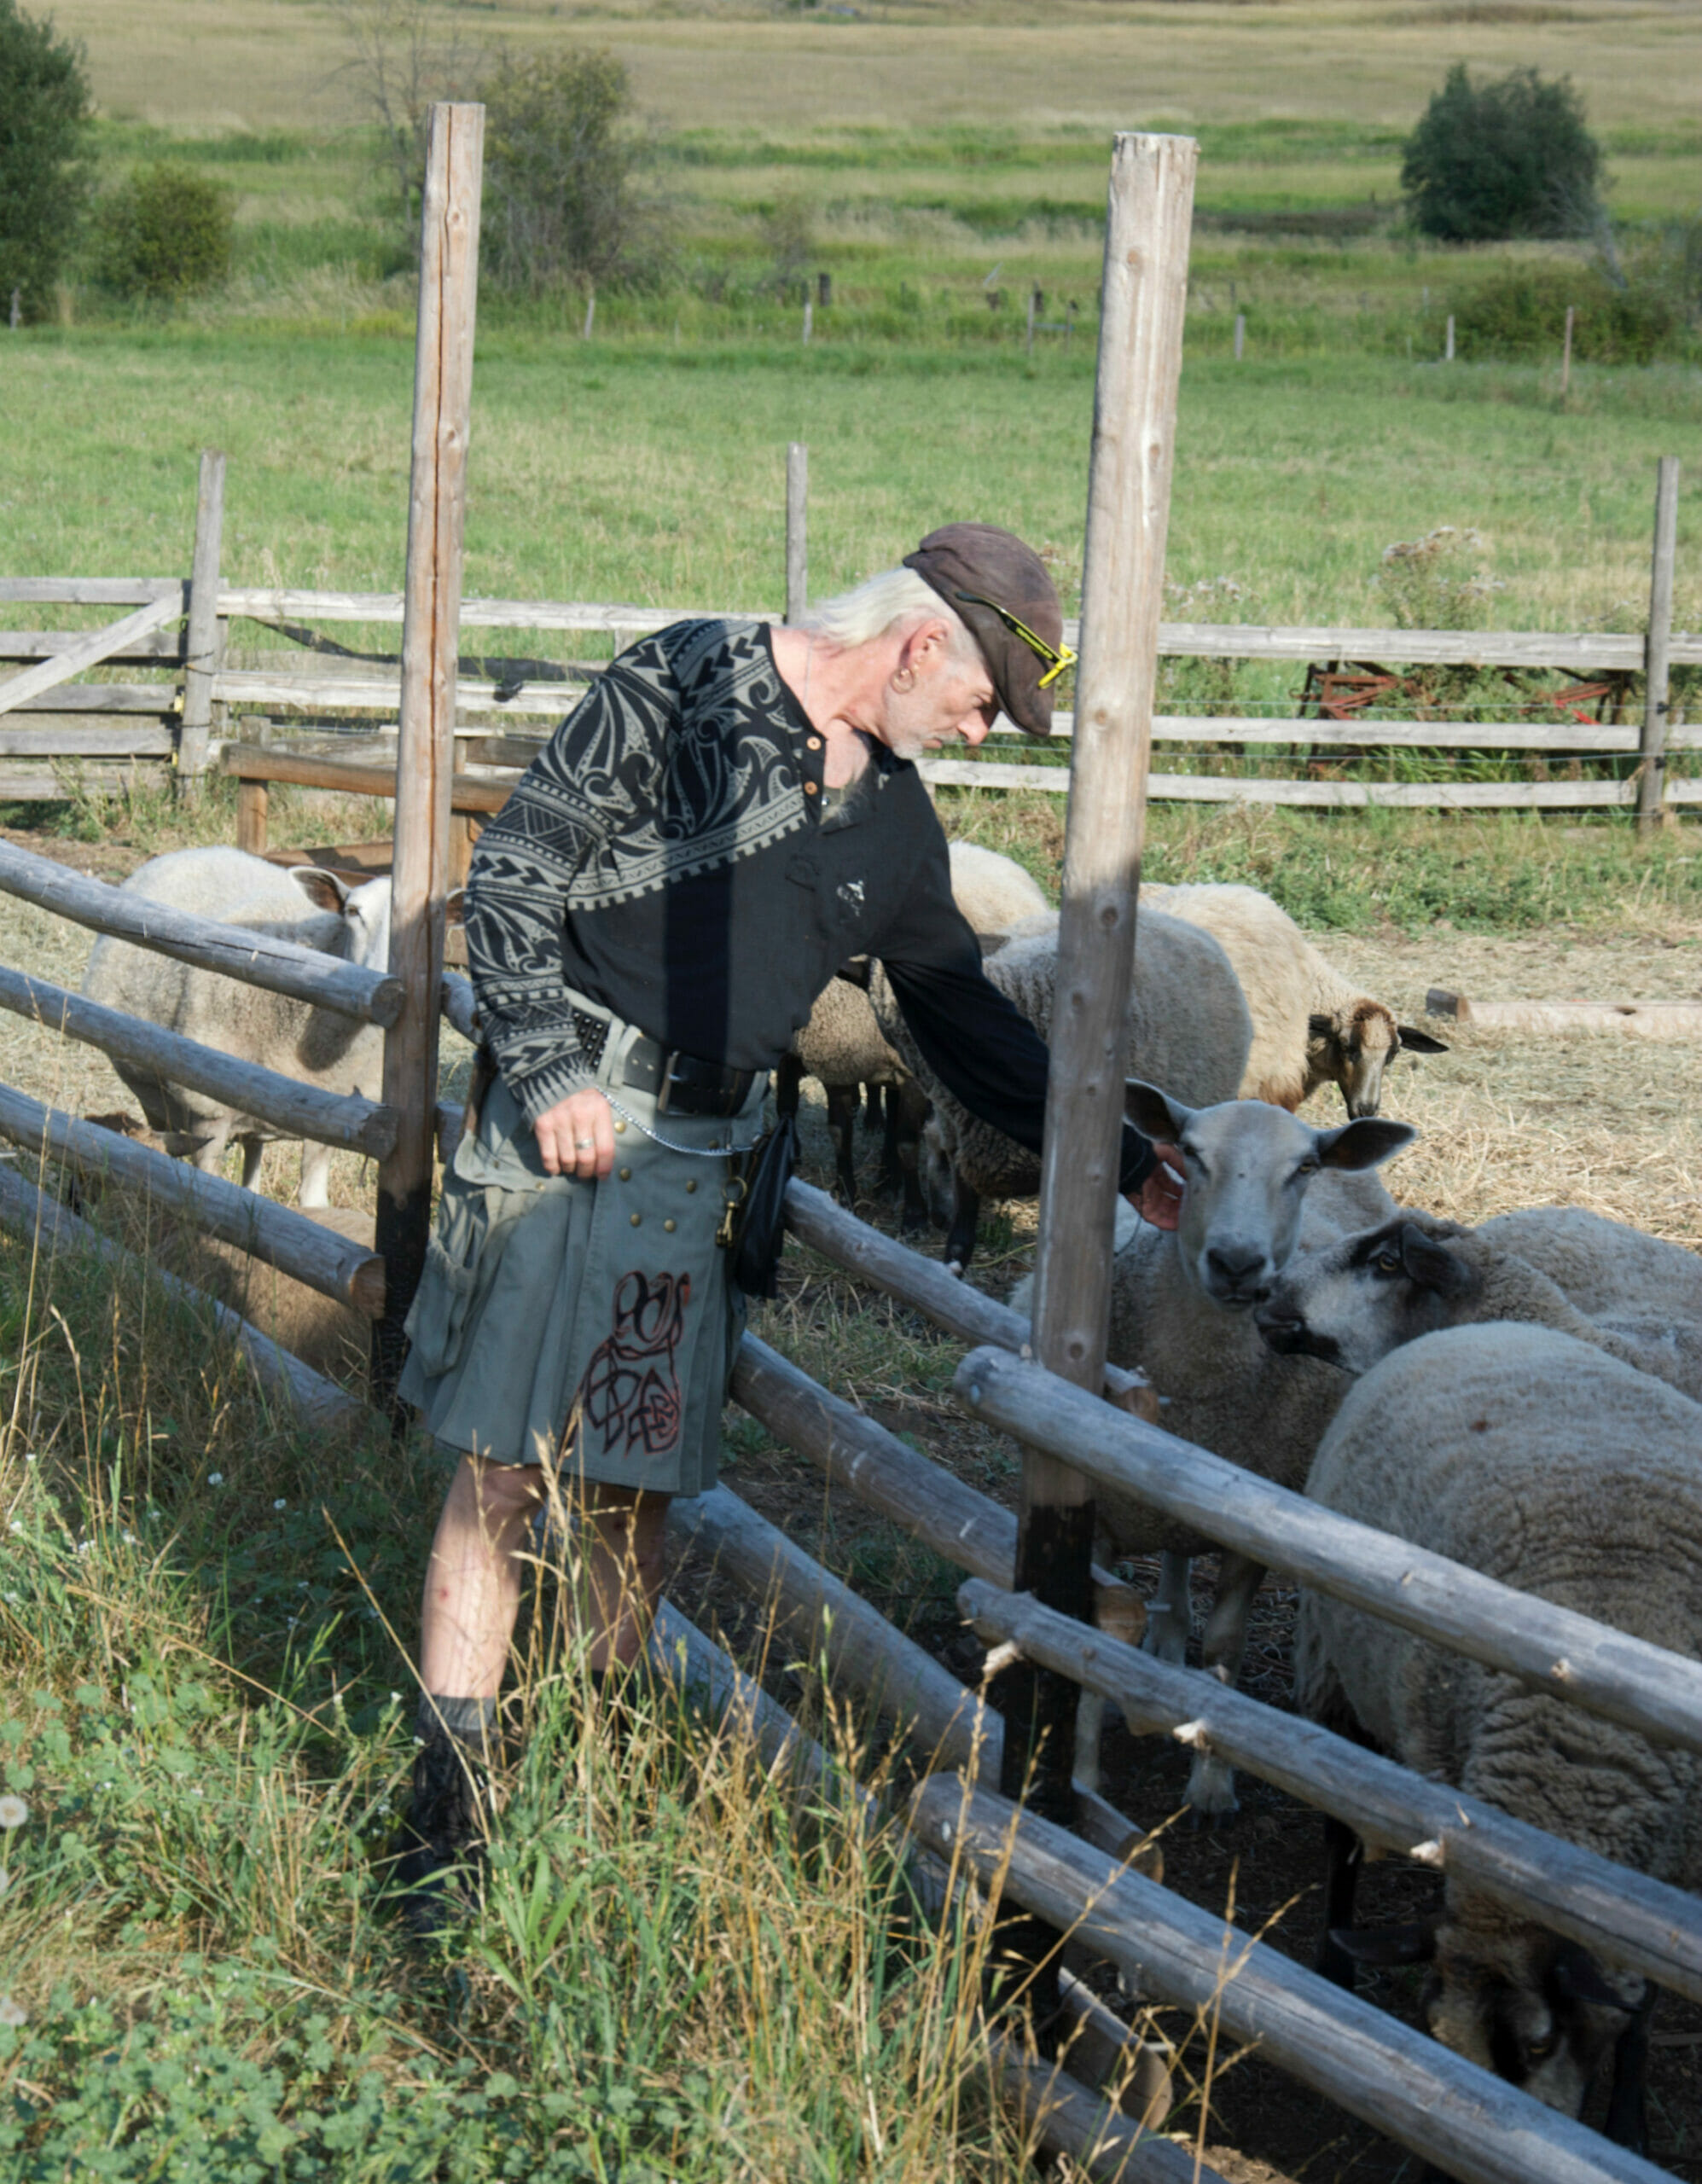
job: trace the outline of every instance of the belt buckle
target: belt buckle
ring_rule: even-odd
[[[661,1052],[658,1069],[658,1078],[655,1093],[655,1105],[657,1114],[661,1115],[669,1113],[673,1081],[672,1072],[679,1056],[678,1049],[665,1049]]]

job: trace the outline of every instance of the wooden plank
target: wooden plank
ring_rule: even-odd
[[[236,1312],[177,1277],[151,1263],[146,1267],[147,1278],[216,1321],[222,1333],[235,1343],[262,1385],[287,1396],[307,1423],[322,1431],[363,1432],[371,1416],[363,1403],[276,1344]],[[78,1249],[90,1252],[113,1265],[139,1271],[145,1263],[66,1208],[55,1203],[18,1173],[14,1164],[0,1161],[0,1224],[49,1255],[63,1256]]]
[[[1702,1037],[1702,1002],[1681,1001],[1608,1003],[1582,1001],[1473,1002],[1443,988],[1430,989],[1426,1012],[1489,1027],[1543,1032],[1611,1031],[1648,1038]]]
[[[105,1179],[183,1214],[197,1228],[234,1245],[318,1292],[374,1318],[383,1310],[383,1261],[304,1214],[96,1125],[48,1107],[9,1087],[0,1083],[0,1136],[36,1153],[73,1165],[85,1176]]]
[[[914,1307],[940,1327],[969,1343],[990,1342],[1027,1356],[1031,1351],[1031,1322],[927,1257],[883,1234],[837,1205],[827,1193],[795,1179],[788,1185],[785,1205],[787,1225],[800,1240],[830,1260]],[[1147,1374],[1107,1364],[1102,1382],[1107,1399],[1136,1409],[1153,1393]]]
[[[220,703],[262,710],[291,708],[377,712],[394,714],[399,707],[400,677],[342,668],[322,671],[293,665],[271,671],[221,670],[212,679],[212,697]],[[456,700],[458,710],[550,718],[563,717],[584,693],[584,683],[543,682],[498,698],[498,685],[490,678],[466,677],[456,683]]]
[[[0,965],[0,1006],[175,1083],[186,1085],[293,1136],[334,1145],[376,1159],[384,1157],[396,1141],[396,1118],[390,1111],[357,1095],[337,1095],[282,1073],[215,1050],[162,1027],[68,992],[55,985]]]
[[[1016,1516],[929,1460],[824,1388],[758,1338],[746,1334],[741,1341],[730,1384],[732,1397],[785,1443],[818,1465],[826,1475],[949,1562],[1008,1590],[1015,1571]],[[1130,1584],[1096,1567],[1092,1573],[1096,1618],[1101,1596],[1115,1617],[1130,1619],[1136,1638],[1144,1627],[1144,1608]]]
[[[1225,2184],[1220,2172],[1196,2161],[1190,2152],[1134,2122],[1060,2066],[1027,2059],[1013,2040],[996,2030],[989,2033],[990,2060],[1004,2097],[1035,2129],[1041,2145],[1052,2153],[1066,2155],[1089,2175],[1106,2177],[1112,2184]]]
[[[393,769],[356,764],[332,759],[299,757],[285,750],[247,745],[225,745],[219,755],[220,770],[240,779],[282,782],[329,789],[347,794],[394,798],[398,777]],[[513,792],[513,779],[445,775],[455,810],[489,814],[500,811]]]
[[[96,724],[84,722],[60,728],[0,729],[0,758],[70,759],[84,757],[171,758],[176,741],[169,729],[121,718]]]
[[[264,856],[267,852],[269,791],[266,782],[241,777],[238,781],[237,799],[237,846],[250,854]]]
[[[473,987],[468,979],[446,972],[439,985],[441,1013],[456,1031],[470,1042],[477,1042],[476,1005]]]
[[[154,600],[117,623],[88,635],[77,644],[0,682],[0,715],[16,709],[26,701],[86,671],[128,642],[153,631],[183,613],[181,590]]]
[[[183,589],[182,579],[46,578],[0,578],[0,603],[138,607],[168,598],[182,601]]]
[[[1677,457],[1665,456],[1658,460],[1648,624],[1646,643],[1646,702],[1640,742],[1641,769],[1638,800],[1639,828],[1644,832],[1659,822],[1663,815],[1666,760],[1679,465]]]
[[[988,1645],[1009,1642],[1116,1702],[1136,1734],[1170,1734],[1187,1725],[1190,1741],[1347,1822],[1368,1843],[1404,1857],[1422,1846],[1425,1863],[1474,1892],[1481,1890],[1606,1957],[1695,2000],[1702,2000],[1702,1901],[1682,1889],[1664,1885],[1507,1815],[1495,1806],[1406,1769],[1317,1725],[1260,1703],[1196,1670],[1174,1666],[976,1577],[959,1590],[958,1606]]]
[[[391,1409],[407,1345],[403,1326],[424,1269],[432,1215],[440,1013],[450,851],[454,731],[479,253],[485,112],[480,104],[441,102],[431,107],[423,200],[398,740],[390,930],[390,967],[405,993],[404,1008],[386,1034],[383,1066],[383,1101],[399,1118],[396,1146],[378,1168],[375,1243],[386,1269],[386,1310],[372,1332],[371,1392],[378,1407]]]
[[[913,1743],[939,1763],[973,1773],[978,1767],[997,1769],[1003,1736],[999,1717],[921,1648],[723,1485],[700,1497],[673,1499],[666,1514],[671,1547],[698,1552],[772,1613],[788,1645],[812,1668],[822,1664],[829,1681],[851,1687],[888,1717],[903,1724]]]
[[[13,714],[22,718],[80,713],[128,714],[177,719],[177,693],[173,687],[163,683],[125,684],[80,684],[57,686],[11,708]]]
[[[986,1346],[965,1357],[954,1382],[958,1397],[976,1417],[1049,1449],[1115,1491],[1143,1500],[1222,1544],[1407,1629],[1658,1740],[1702,1751],[1702,1664],[1496,1582],[1412,1544],[1352,1521],[1143,1421],[1115,1410],[1032,1363]]]
[[[0,630],[0,660],[27,661],[51,658],[80,642],[86,631],[25,631]],[[143,637],[125,649],[107,654],[107,665],[145,666],[180,664],[183,652],[183,641],[180,633],[162,631]]]
[[[192,798],[198,793],[208,762],[208,741],[214,714],[213,677],[221,665],[226,628],[218,612],[226,459],[222,452],[203,450],[200,460],[197,510],[184,651],[185,682],[179,767],[179,790]]]
[[[1519,631],[1438,631],[1361,628],[1345,625],[1273,625],[1166,624],[1160,631],[1160,646],[1165,655],[1319,662],[1342,659],[1405,666],[1447,665],[1640,671],[1644,663],[1641,634]],[[1702,636],[1690,636],[1678,641],[1687,664],[1702,663]]]
[[[78,795],[128,794],[139,786],[164,787],[170,783],[170,768],[165,760],[133,761],[122,764],[73,761],[74,774],[45,761],[33,765],[26,761],[0,765],[0,800],[65,802]]]
[[[9,843],[0,842],[0,889],[78,924],[252,985],[322,1005],[383,1027],[393,1021],[403,999],[397,979],[278,938],[151,903],[103,881],[89,879]]]
[[[966,1862],[977,1876],[1107,1958],[1140,1989],[1216,2019],[1223,2038],[1257,2045],[1262,2059],[1434,2163],[1459,2184],[1663,2184],[1664,2172],[1294,1963],[1270,1947],[1088,1848],[1065,1830],[1018,1809],[1003,1798],[936,1776],[922,1785],[911,1803],[914,1831],[927,1847]]]
[[[1153,741],[1191,745],[1275,745],[1301,748],[1368,746],[1375,749],[1443,748],[1633,754],[1638,746],[1636,729],[1568,719],[1484,722],[1395,720],[1360,717],[1345,721],[1296,720],[1292,716],[1153,716]],[[1022,733],[1001,714],[989,741],[1019,738]],[[1054,719],[1054,735],[1066,738],[1073,735],[1073,715],[1059,712]],[[1681,746],[1675,736],[1674,747],[1702,747],[1702,728],[1685,731],[1691,740]]]
[[[1147,776],[1147,798],[1170,801],[1343,808],[1372,807],[1419,809],[1515,808],[1556,809],[1629,806],[1635,802],[1636,788],[1633,781],[1490,782],[1449,781],[1393,783],[1258,779],[1153,773]],[[1065,768],[927,759],[918,769],[932,785],[1067,793],[1070,777]],[[1702,801],[1702,782],[1671,783],[1670,802]]]
[[[1188,137],[1120,132],[1114,137],[1108,189],[1082,593],[1081,640],[1043,1142],[1033,1323],[1035,1350],[1049,1371],[1098,1396],[1106,1362],[1113,1226],[1123,1128],[1128,1020],[1175,439],[1198,143]],[[1088,1477],[1041,1443],[1024,1443],[1015,1587],[1083,1620],[1092,1612],[1093,1487]],[[1060,1819],[1071,1816],[1077,1693],[1066,1678],[1017,1662],[992,1687],[1008,1726],[1000,1786]]]

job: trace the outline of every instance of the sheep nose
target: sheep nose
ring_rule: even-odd
[[[1251,1278],[1263,1271],[1265,1263],[1263,1252],[1250,1246],[1212,1246],[1206,1253],[1207,1262],[1212,1271],[1226,1283],[1238,1288],[1246,1285]]]

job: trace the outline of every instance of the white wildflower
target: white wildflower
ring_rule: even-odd
[[[224,1484],[224,1475],[222,1472],[211,1472],[207,1476],[207,1484],[211,1486],[217,1487]]]
[[[29,1809],[24,1798],[15,1794],[0,1795],[0,1829],[13,1830],[25,1824],[29,1818]]]
[[[286,1509],[288,1506],[287,1499],[283,1497],[279,1497],[274,1500],[273,1506],[275,1511],[281,1512]]]
[[[27,2013],[11,1995],[0,1996],[0,2025],[13,2028],[21,2027],[28,2022]]]

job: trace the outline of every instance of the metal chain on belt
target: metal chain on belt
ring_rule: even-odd
[[[664,1149],[688,1156],[722,1159],[749,1151],[751,1146],[706,1147],[680,1144],[663,1136],[645,1124],[628,1110],[605,1087],[600,1087],[611,1108],[648,1139]]]

